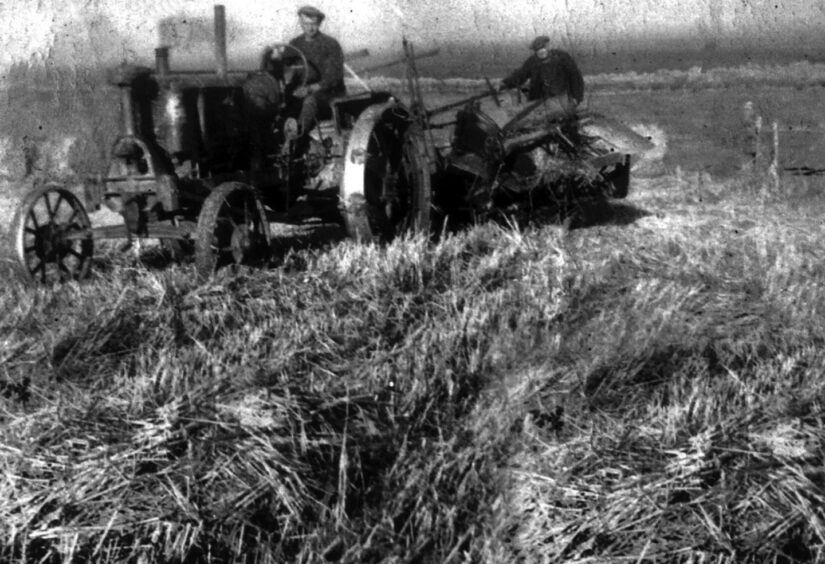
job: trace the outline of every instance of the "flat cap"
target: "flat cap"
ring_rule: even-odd
[[[325,14],[320,10],[310,5],[306,5],[299,8],[297,12],[299,16],[303,15],[304,16],[317,19],[320,24],[325,18]]]
[[[550,42],[550,38],[546,35],[542,35],[535,38],[532,42],[530,46],[531,50],[536,51],[540,49]]]

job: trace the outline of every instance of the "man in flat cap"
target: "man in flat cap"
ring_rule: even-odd
[[[533,40],[530,46],[532,53],[521,67],[502,80],[500,89],[520,88],[529,82],[527,89],[527,100],[537,100],[555,97],[566,111],[574,111],[576,106],[584,99],[584,83],[581,71],[572,57],[565,51],[549,48],[550,37],[543,35]]]
[[[300,134],[304,135],[310,131],[318,118],[330,112],[330,103],[333,98],[346,94],[344,79],[344,58],[342,48],[337,40],[321,32],[320,27],[325,18],[324,13],[312,6],[303,6],[298,10],[299,22],[303,33],[290,41],[290,45],[294,46],[304,54],[308,67],[308,74],[305,87],[300,85],[302,77],[294,77],[291,87],[286,88],[288,93],[291,89],[292,96],[301,99],[301,108],[298,120]],[[301,59],[294,50],[286,49],[283,55],[283,65],[303,64]]]

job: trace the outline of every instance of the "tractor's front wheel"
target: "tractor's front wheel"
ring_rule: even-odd
[[[195,261],[198,274],[201,279],[205,279],[224,266],[256,265],[264,264],[269,258],[271,237],[269,224],[262,204],[254,189],[248,185],[237,182],[227,182],[216,187],[205,200],[198,219],[195,247]]]
[[[93,243],[90,221],[83,205],[73,193],[60,185],[50,184],[30,192],[18,206],[11,226],[16,256],[24,274],[29,280],[45,284],[81,279],[89,273],[93,251]]]

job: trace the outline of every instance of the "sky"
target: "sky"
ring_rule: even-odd
[[[608,51],[631,45],[654,49],[666,43],[672,48],[733,47],[753,44],[768,49],[801,48],[825,36],[825,3],[813,0],[542,0],[319,0],[314,4],[328,14],[322,30],[339,39],[346,51],[368,48],[374,55],[399,53],[402,33],[421,50],[459,41],[482,49],[502,42],[525,45],[538,34],[549,34],[557,45],[575,52]],[[107,65],[124,60],[152,61],[154,47],[164,43],[172,46],[172,64],[211,55],[211,33],[214,1],[191,0],[0,0],[0,20],[8,24],[0,40],[0,68],[19,63],[36,63],[51,59],[63,63]],[[295,11],[304,1],[280,0],[224,0],[228,23],[230,61],[254,58],[267,43],[286,41],[300,32]]]

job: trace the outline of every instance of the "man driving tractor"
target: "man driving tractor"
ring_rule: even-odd
[[[288,42],[306,57],[307,74],[304,78],[302,71],[294,75],[287,86],[287,93],[299,101],[301,109],[297,112],[300,135],[306,135],[314,126],[317,120],[328,115],[330,111],[330,103],[332,99],[346,94],[344,79],[344,60],[342,48],[337,40],[321,32],[320,28],[325,18],[325,14],[313,6],[303,6],[298,10],[299,22],[303,33]],[[294,49],[285,49],[281,56],[281,62],[284,66],[303,65],[303,60]],[[264,54],[264,60],[273,56],[273,50],[268,47]]]
[[[529,101],[551,98],[556,98],[565,111],[572,113],[584,98],[584,81],[581,72],[573,58],[565,51],[549,48],[550,37],[543,35],[533,40],[530,47],[533,54],[525,61],[521,67],[502,80],[500,89],[522,88],[527,83],[527,97]]]
[[[345,95],[343,52],[338,41],[319,30],[326,15],[315,7],[303,6],[298,10],[299,22],[303,32],[300,36],[293,38],[288,45],[281,45],[276,49],[272,46],[267,46],[262,53],[261,72],[251,75],[244,85],[250,134],[250,150],[253,170],[264,167],[265,155],[273,150],[275,145],[272,128],[273,122],[279,115],[291,117],[284,126],[284,132],[287,138],[297,142],[292,148],[297,152],[303,151],[308,141],[310,132],[318,120],[329,116],[331,99]]]

